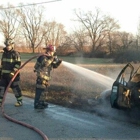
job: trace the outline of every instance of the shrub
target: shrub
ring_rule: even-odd
[[[116,54],[113,60],[113,62],[118,63],[125,63],[132,62],[136,63],[140,62],[140,51],[134,50],[126,50],[128,51],[118,53]]]

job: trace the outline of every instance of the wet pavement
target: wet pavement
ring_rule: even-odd
[[[28,124],[38,129],[44,133],[49,139],[81,139],[79,140],[85,139],[89,139],[93,138],[100,139],[139,139],[140,137],[139,129],[140,125],[137,123],[132,123],[128,120],[134,119],[129,116],[124,112],[112,109],[107,102],[102,104],[103,105],[98,106],[94,109],[92,113],[85,112],[73,109],[62,107],[57,105],[49,104],[48,108],[44,110],[35,110],[33,107],[33,99],[28,98],[24,97],[24,105],[21,107],[14,107],[15,99],[14,94],[7,94],[7,95],[4,107],[5,113],[9,116],[17,120]],[[42,140],[43,138],[37,133],[33,130],[25,127],[21,125],[17,124],[6,119],[1,112],[0,121],[0,139],[7,140]]]

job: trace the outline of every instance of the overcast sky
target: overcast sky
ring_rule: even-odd
[[[72,29],[74,27],[74,23],[76,23],[70,20],[74,18],[73,11],[75,9],[79,9],[86,12],[89,11],[95,10],[95,8],[96,8],[100,9],[103,13],[109,15],[119,22],[120,27],[121,25],[121,30],[123,31],[130,32],[134,34],[138,33],[137,32],[138,23],[140,18],[140,9],[139,0],[59,0],[55,2],[52,2],[56,0],[1,0],[0,3],[0,5],[7,5],[7,3],[14,4],[12,5],[17,6],[19,3],[28,4],[34,3],[49,2],[42,5],[46,7],[46,18],[51,20],[54,19],[58,22],[62,23],[66,28],[68,30]]]

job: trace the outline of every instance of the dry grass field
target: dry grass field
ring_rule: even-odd
[[[47,98],[46,97],[47,102],[64,106],[78,109],[87,110],[87,108],[90,108],[90,104],[88,103],[88,99],[95,99],[106,89],[98,83],[97,83],[86,78],[81,75],[76,74],[72,71],[66,67],[62,64],[56,69],[52,70],[51,75],[52,73],[52,79],[51,79],[49,88],[46,90]],[[24,96],[28,96],[29,97],[34,98],[35,92],[36,75],[33,71],[34,62],[29,62],[21,71],[21,86]],[[93,65],[89,64],[91,65],[78,65],[85,68],[86,68],[104,75],[109,77],[115,79],[120,71],[125,65],[126,64],[118,65],[114,65],[110,64],[106,65],[101,64],[99,65]],[[134,65],[137,69],[138,65]]]

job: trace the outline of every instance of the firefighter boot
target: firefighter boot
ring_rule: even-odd
[[[19,107],[23,105],[22,100],[22,96],[17,96],[19,97],[15,97],[17,98],[17,102],[15,103],[15,107]]]
[[[22,106],[23,105],[22,101],[17,101],[15,104],[16,107]]]
[[[34,106],[35,109],[44,109],[45,108],[42,104],[38,103],[37,102]]]
[[[48,103],[47,102],[43,102],[44,109],[45,108],[49,107],[48,106]]]
[[[49,107],[48,106],[48,103],[44,101],[40,101],[39,104],[41,105],[45,108]]]

